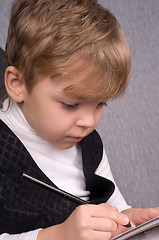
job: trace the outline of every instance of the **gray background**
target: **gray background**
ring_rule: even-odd
[[[159,92],[159,70],[158,66],[159,62],[159,1],[153,0],[100,0],[100,3],[113,12],[119,21],[125,33],[131,48],[133,60],[130,83],[124,97],[118,99],[108,104],[98,129],[103,139],[106,150],[114,176],[122,193],[130,205],[134,207],[148,207],[159,206],[159,146]],[[9,11],[12,0],[0,0],[0,45],[4,50],[7,31],[8,21],[9,15]]]

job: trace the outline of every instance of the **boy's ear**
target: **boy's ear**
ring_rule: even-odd
[[[5,71],[5,84],[6,90],[8,94],[14,101],[19,103],[24,101],[24,84],[22,80],[22,74],[19,70],[12,66],[8,66]]]

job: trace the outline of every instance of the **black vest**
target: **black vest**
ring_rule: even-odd
[[[40,185],[22,178],[22,174],[25,173],[45,183],[57,188],[39,168],[34,161],[22,143],[6,125],[0,120],[0,233],[8,233],[13,234],[25,232],[39,228],[43,228],[63,222],[81,202],[79,202],[62,196]],[[82,153],[83,167],[86,183],[86,189],[90,191],[90,197],[89,202],[96,204],[107,201],[114,191],[114,184],[109,180],[94,174],[102,158],[103,152],[103,146],[100,138],[97,132],[93,131],[90,135],[86,137],[81,141],[82,147]]]

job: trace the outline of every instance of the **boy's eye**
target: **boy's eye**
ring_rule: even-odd
[[[79,104],[74,104],[62,103],[62,105],[63,105],[65,109],[71,110],[76,108],[78,105]]]
[[[98,103],[97,107],[107,106],[107,103],[105,102],[102,102]]]

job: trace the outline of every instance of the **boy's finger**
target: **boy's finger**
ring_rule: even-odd
[[[92,220],[92,226],[91,226],[93,230],[98,231],[109,232],[113,232],[117,230],[118,224],[111,219],[105,218],[97,218],[93,217]]]
[[[109,205],[106,203],[102,203],[98,205],[104,206],[113,210],[118,211],[118,209],[116,207]]]
[[[110,232],[96,231],[92,231],[92,237],[91,234],[89,239],[94,240],[94,239],[97,240],[98,239],[103,240],[107,240],[112,238],[112,233]]]
[[[124,214],[112,209],[102,205],[93,205],[89,204],[91,205],[86,205],[83,207],[88,207],[89,211],[89,214],[93,217],[111,219],[116,223],[122,225],[127,225],[129,222],[129,217]],[[85,210],[84,208],[83,210]]]

